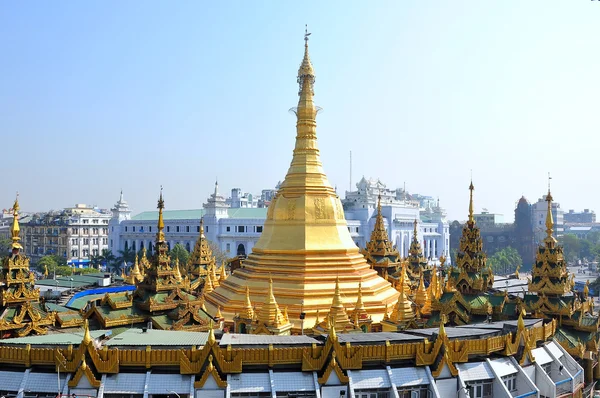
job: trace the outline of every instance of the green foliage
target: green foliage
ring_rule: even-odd
[[[91,268],[74,268],[74,273],[77,274],[82,275],[86,274],[97,273],[99,272],[98,269],[89,267]]]
[[[46,255],[41,258],[37,263],[37,267],[40,272],[44,272],[44,264],[47,268],[49,273],[54,273],[54,271],[60,267],[63,267],[70,270],[71,268],[67,266],[66,260],[64,257],[56,255]],[[57,271],[56,271],[58,276],[58,270]]]
[[[590,233],[583,239],[578,238],[575,234],[566,234],[560,238],[560,243],[563,245],[565,260],[570,263],[580,260],[586,260],[593,261],[600,257],[600,232],[595,231]]]
[[[11,239],[7,238],[0,238],[0,257],[2,257],[9,254],[11,247],[12,242]]]
[[[115,259],[113,263],[108,266],[114,270],[117,270],[117,273],[120,273],[121,267],[122,269],[125,262],[129,266],[135,261],[135,257],[136,253],[131,247],[127,247],[123,250],[118,251],[119,255]]]
[[[176,264],[174,263],[177,258],[179,261],[180,266],[184,267],[187,263],[190,254],[183,245],[182,245],[178,243],[170,250],[169,254],[171,258],[172,265]]]
[[[495,253],[492,257],[488,258],[488,264],[496,274],[502,274],[506,275],[514,273],[517,268],[522,266],[522,259],[517,250],[509,246]]]

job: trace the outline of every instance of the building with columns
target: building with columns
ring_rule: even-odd
[[[436,262],[442,255],[449,258],[449,227],[445,211],[429,196],[409,194],[402,188],[392,190],[379,180],[363,178],[356,184],[357,190],[346,192],[346,198],[342,201],[347,222],[353,239],[359,247],[365,247],[375,223],[378,196],[381,195],[381,209],[386,229],[390,239],[403,257],[408,256],[408,252],[414,232],[413,221],[418,220],[418,238],[423,249],[423,256],[429,260]]]

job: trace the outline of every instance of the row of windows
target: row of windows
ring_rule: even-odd
[[[81,220],[83,224],[89,224],[90,219],[83,219]],[[99,219],[92,219],[92,224],[99,224]],[[109,222],[109,220],[105,220],[107,219],[103,220],[102,219],[102,224],[108,224]]]
[[[93,238],[90,240],[89,238],[84,238],[80,239],[74,238],[75,239],[71,239],[71,244],[74,245],[79,245],[80,243],[84,245],[89,245],[91,240],[91,244],[96,245],[100,243],[98,242],[103,242],[101,243],[105,245],[109,242],[107,238],[97,238]]]
[[[79,251],[77,250],[72,250],[71,253],[71,257],[89,257],[89,255],[90,251],[87,249],[82,249],[81,252],[81,256],[79,256]],[[93,249],[92,251],[92,255],[94,256],[98,256],[99,254],[99,250],[97,249]]]
[[[246,226],[235,226],[234,229],[237,233],[244,233],[252,231],[256,233],[262,233],[263,229],[263,226],[256,226],[252,227]],[[130,227],[132,232],[152,232],[152,227],[148,226],[146,231],[144,226],[138,226],[140,227],[133,226],[129,227],[125,225],[125,232],[129,232]],[[183,226],[174,226],[174,232],[184,232],[188,233],[192,231],[190,226],[181,227]],[[167,233],[171,232],[171,226],[166,226],[165,228]],[[231,232],[231,226],[226,226],[226,232]],[[205,225],[205,233],[209,233],[209,227]],[[196,228],[196,233],[200,233],[200,228],[198,225]],[[114,233],[114,226],[112,230]]]
[[[84,227],[85,228],[81,228],[81,232],[84,236],[90,233],[90,228]],[[100,228],[91,228],[92,234],[97,236],[100,232]],[[77,228],[72,228],[71,231],[73,235],[75,235],[79,234],[79,229]],[[102,234],[107,235],[108,233],[108,228],[101,228]]]

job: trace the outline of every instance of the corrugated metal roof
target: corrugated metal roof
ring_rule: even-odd
[[[431,383],[427,375],[426,371],[424,367],[407,367],[405,368],[391,368],[391,379],[394,384],[398,387],[405,387],[419,385],[426,385]]]
[[[392,342],[397,341],[419,341],[425,339],[422,337],[404,333],[386,332],[376,332],[374,333],[342,333],[338,334],[338,340],[342,343],[350,342],[353,343],[382,342],[388,341]]]
[[[104,345],[109,346],[145,346],[149,345],[154,346],[202,346],[207,342],[208,333],[200,332],[176,331],[149,329],[144,333],[142,329],[132,328],[125,331],[107,341]]]
[[[518,369],[514,365],[508,356],[504,358],[500,358],[496,359],[490,361],[491,366],[498,376],[501,377],[512,374],[518,373]]]
[[[56,373],[39,373],[31,372],[28,376],[27,381],[25,385],[25,390],[35,393],[56,393],[58,388],[58,378]],[[62,391],[65,381],[65,375],[61,373],[60,382],[60,390]]]
[[[461,378],[465,381],[483,380],[494,379],[494,375],[492,371],[487,362],[475,362],[471,363],[458,364],[456,365],[459,371]]]
[[[204,214],[204,209],[191,209],[189,210],[167,210],[163,211],[163,217],[165,221],[170,220],[199,220]],[[238,219],[248,218],[262,219],[266,219],[267,208],[228,208],[227,210],[229,218]],[[138,214],[132,217],[131,220],[138,221],[152,221],[158,219],[158,211],[146,211]]]
[[[312,372],[273,372],[273,384],[275,391],[315,391],[314,377]]]
[[[44,335],[30,336],[6,339],[2,340],[2,344],[16,344],[23,345],[27,344],[36,345],[71,345],[69,344],[78,345],[83,340],[83,330],[78,332],[58,333],[53,333]],[[92,338],[96,339],[111,331],[108,330],[95,330],[89,332]]]
[[[554,342],[550,341],[552,342],[548,342],[545,346],[557,359],[560,359],[563,355],[563,353]]]
[[[269,373],[242,373],[240,374],[228,374],[227,379],[230,388],[230,392],[234,393],[255,392],[271,392],[270,378]]]
[[[372,370],[365,370],[351,371],[352,389],[357,390],[366,389],[389,388],[391,385],[386,369],[374,369]]]
[[[107,375],[106,381],[104,385],[104,393],[123,394],[143,394],[146,377],[145,373],[122,373],[118,374],[113,374]]]
[[[220,346],[235,345],[267,345],[271,344],[276,345],[303,345],[320,344],[321,342],[311,337],[303,335],[284,336],[272,335],[260,335],[236,334],[226,333],[221,337]]]
[[[24,372],[18,372],[0,371],[0,385],[3,391],[13,392],[17,392],[19,390],[21,382],[24,376]]]
[[[548,363],[553,362],[553,359],[543,347],[539,347],[539,348],[534,349],[531,351],[535,360],[535,362],[539,364],[539,365],[543,365]]]
[[[168,374],[158,374],[152,373],[149,380],[148,387],[148,394],[164,395],[169,394],[169,392],[173,391],[179,394],[189,394],[191,387],[191,379],[196,376],[192,375]]]

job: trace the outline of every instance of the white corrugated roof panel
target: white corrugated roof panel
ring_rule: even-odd
[[[494,375],[488,364],[485,362],[475,362],[471,363],[466,363],[457,365],[461,378],[465,381],[484,380],[493,379]]]
[[[499,358],[490,361],[491,366],[498,376],[501,377],[512,374],[518,373],[518,370],[509,358]]]
[[[230,392],[242,393],[243,392],[271,392],[270,378],[268,373],[242,373],[240,374],[232,374],[228,375],[228,383],[230,387]]]
[[[559,359],[563,356],[563,352],[557,346],[555,342],[551,341],[546,344],[545,347],[547,349],[558,359]]]
[[[273,386],[276,391],[288,392],[293,391],[315,391],[314,377],[312,372],[273,372]]]
[[[56,373],[43,373],[31,372],[28,376],[27,381],[25,385],[25,390],[36,393],[56,393],[58,388],[58,378]],[[62,391],[65,381],[65,376],[63,372],[60,378],[60,390]]]
[[[408,367],[404,368],[391,368],[391,379],[394,384],[398,387],[405,387],[419,385],[425,385],[430,384],[430,382],[424,367]]]
[[[163,395],[168,394],[171,390],[179,394],[190,394],[191,378],[195,376],[175,374],[158,374],[152,373],[149,380],[148,387],[148,393],[151,394]]]
[[[13,392],[17,392],[19,390],[21,382],[24,376],[24,372],[18,372],[0,371],[0,385],[3,391]]]
[[[145,373],[140,374],[130,373],[121,373],[119,374],[115,374],[107,375],[104,390],[105,393],[118,394],[143,394],[146,377]]]
[[[535,362],[539,364],[539,365],[543,365],[548,363],[553,362],[553,359],[543,347],[541,347],[531,350],[531,351],[535,360]]]
[[[391,386],[387,372],[387,370],[383,369],[376,369],[372,370],[364,370],[352,371],[352,389],[356,390],[361,389],[367,389],[388,388]]]

